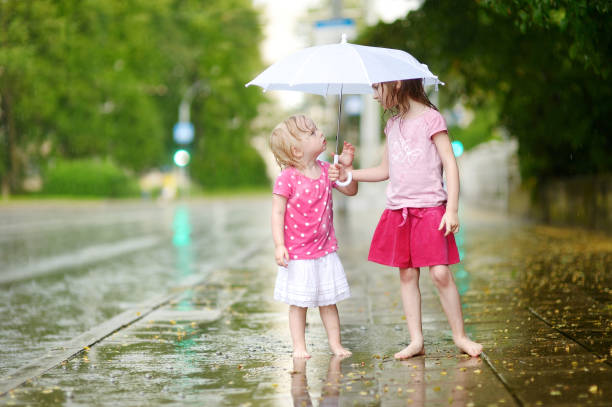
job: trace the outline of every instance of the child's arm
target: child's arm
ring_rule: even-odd
[[[288,251],[285,246],[284,237],[284,218],[287,202],[287,198],[281,195],[273,194],[271,222],[271,226],[274,244],[275,244],[275,259],[278,265],[286,267],[288,265],[289,255]]]
[[[455,233],[459,230],[458,210],[459,186],[460,185],[458,168],[449,137],[446,132],[440,132],[432,136],[432,138],[442,162],[446,174],[447,192],[448,198],[446,206],[446,211],[442,218],[439,228],[439,230],[445,229],[445,236],[452,232]]]
[[[353,171],[353,181],[370,182],[375,182],[387,180],[389,177],[388,154],[388,147],[385,139],[385,142],[383,156],[381,162],[378,166],[365,169],[361,169]]]

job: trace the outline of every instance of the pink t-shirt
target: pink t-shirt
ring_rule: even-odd
[[[328,178],[329,162],[317,161],[322,170],[319,179],[311,179],[292,167],[285,168],[277,178],[272,193],[287,197],[287,204],[284,221],[284,239],[291,260],[315,259],[336,251],[337,245],[333,224],[332,195],[332,187],[336,186]]]
[[[446,123],[442,115],[435,109],[429,108],[417,117],[409,119],[401,119],[396,116],[389,119],[385,128],[385,132],[387,139],[390,182],[387,187],[387,209],[434,207],[444,204],[447,200],[447,194],[443,185],[443,169],[441,159],[431,137],[438,133],[447,131]]]

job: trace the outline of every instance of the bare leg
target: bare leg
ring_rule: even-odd
[[[400,279],[400,286],[403,308],[407,323],[410,335],[410,343],[406,348],[395,354],[395,359],[404,359],[419,355],[424,354],[424,344],[422,331],[421,314],[421,298],[419,286],[420,269],[416,268],[406,268],[404,269],[399,269]]]
[[[307,308],[290,305],[289,310],[289,323],[293,345],[293,358],[311,358],[306,349],[305,340],[305,329]]]
[[[459,294],[451,271],[447,265],[439,265],[430,267],[430,273],[432,280],[439,291],[440,301],[445,312],[451,328],[454,342],[462,351],[474,357],[478,356],[482,351],[482,345],[470,340],[465,333]]]
[[[338,356],[347,356],[351,354],[351,352],[343,347],[341,343],[340,332],[340,324],[336,304],[319,307],[320,315],[327,333],[329,345],[333,353]]]

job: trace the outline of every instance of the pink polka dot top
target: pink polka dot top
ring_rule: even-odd
[[[272,193],[287,197],[287,204],[284,221],[284,239],[291,260],[315,259],[336,251],[337,245],[333,224],[333,217],[332,188],[336,185],[328,179],[329,163],[317,160],[322,170],[319,178],[313,179],[302,174],[296,169],[292,167],[285,168],[277,178]]]

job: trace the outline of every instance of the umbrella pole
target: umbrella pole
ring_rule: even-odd
[[[339,133],[340,127],[340,123],[342,108],[342,95],[343,85],[341,84],[339,99],[338,112],[337,126],[336,143],[336,148],[333,163],[334,161],[334,165],[339,163],[338,162],[339,157],[338,154]],[[342,183],[339,179],[335,181],[336,185],[343,187],[350,184],[352,180],[352,172],[348,172],[347,179]]]
[[[337,126],[336,143],[335,154],[338,155],[339,134],[340,128],[340,123],[342,108],[342,96],[343,84],[341,84],[341,87],[339,96],[338,115],[337,122]]]

